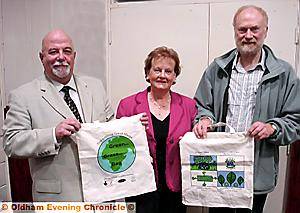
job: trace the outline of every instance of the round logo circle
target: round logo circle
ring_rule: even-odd
[[[112,173],[119,173],[124,171],[128,169],[133,163],[135,159],[136,155],[136,151],[134,143],[127,137],[123,135],[115,135],[105,138],[99,147],[97,156],[98,162],[101,168],[107,172]]]

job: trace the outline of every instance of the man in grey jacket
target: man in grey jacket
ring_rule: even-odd
[[[236,12],[233,20],[236,48],[217,58],[211,63],[204,73],[197,89],[195,96],[198,107],[198,113],[193,131],[199,139],[206,137],[207,131],[213,131],[209,126],[213,123],[222,121],[227,123],[234,127],[238,132],[246,131],[249,136],[254,137],[255,145],[254,188],[254,194],[253,210],[245,209],[210,208],[210,212],[262,212],[266,200],[267,194],[275,188],[278,172],[279,150],[279,145],[287,145],[300,139],[300,83],[291,65],[284,61],[275,57],[271,49],[264,44],[268,29],[268,17],[265,11],[261,8],[251,5],[240,7]],[[218,128],[217,131],[224,131],[226,128]]]

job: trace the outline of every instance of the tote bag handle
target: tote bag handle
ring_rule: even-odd
[[[217,127],[221,127],[225,126],[229,128],[229,132],[231,133],[235,133],[236,132],[234,128],[228,124],[223,122],[219,122],[217,123],[212,124],[208,127],[214,128]]]

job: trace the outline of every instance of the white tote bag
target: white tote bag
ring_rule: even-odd
[[[155,179],[144,126],[140,122],[141,115],[136,115],[131,117],[126,117],[103,123],[98,122],[90,123],[84,123],[79,131],[72,136],[73,140],[77,143],[78,147],[83,189],[84,201],[93,202],[100,202],[109,201],[126,197],[138,195],[156,190]]]
[[[189,132],[184,135],[180,142],[180,149],[182,172],[182,200],[184,204],[195,206],[218,207],[243,208],[248,208],[252,209],[253,197],[253,173],[254,149],[253,138],[248,137],[243,133],[208,132],[206,139],[198,139],[193,132]]]

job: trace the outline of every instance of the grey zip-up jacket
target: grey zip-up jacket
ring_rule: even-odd
[[[273,190],[276,184],[278,172],[279,152],[279,146],[290,144],[300,139],[300,82],[291,65],[283,60],[276,58],[272,51],[268,46],[264,45],[263,47],[266,53],[265,63],[266,69],[264,74],[259,84],[257,91],[253,123],[257,121],[274,123],[278,128],[278,133],[270,138],[260,141],[255,141],[254,189],[255,194],[269,193]],[[226,119],[228,96],[228,90],[232,66],[233,61],[237,50],[234,49],[222,56],[215,59],[205,71],[199,84],[195,95],[195,99],[197,103],[198,112],[195,123],[203,116],[209,116],[216,122],[222,121],[226,123]],[[217,131],[225,131],[222,128],[218,128]]]

